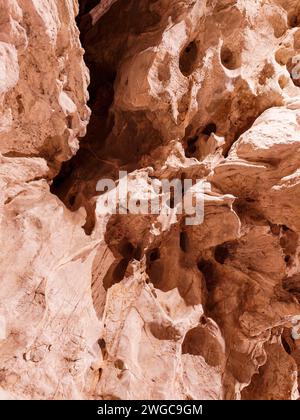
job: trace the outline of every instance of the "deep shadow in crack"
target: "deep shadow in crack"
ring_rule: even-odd
[[[97,194],[96,185],[100,179],[107,178],[114,180],[118,179],[120,169],[132,171],[140,167],[140,161],[141,157],[160,144],[160,137],[145,112],[124,112],[120,110],[116,112],[114,106],[116,84],[124,55],[127,51],[127,41],[130,36],[136,36],[159,23],[159,16],[149,10],[149,2],[140,2],[136,0],[111,2],[111,6],[99,20],[92,22],[93,7],[102,4],[91,0],[81,0],[80,5],[80,10],[77,20],[82,46],[85,51],[84,60],[90,72],[89,98],[88,105],[91,110],[91,116],[86,135],[80,142],[80,147],[76,155],[69,161],[63,163],[60,171],[53,181],[51,188],[51,192],[59,197],[70,210],[75,211],[81,207],[85,208],[87,215],[86,223],[83,227],[87,234],[91,234],[94,228],[95,220],[95,206]]]

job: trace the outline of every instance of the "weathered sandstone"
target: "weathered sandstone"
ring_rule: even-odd
[[[0,0],[0,250],[0,397],[8,399],[299,399],[300,361],[300,3],[296,0],[42,0]],[[153,178],[160,186],[164,179],[189,179],[205,181],[203,224],[186,226],[185,215],[102,214],[101,197],[95,188],[99,179],[118,180],[119,169],[128,172],[138,201],[144,201],[146,187]]]

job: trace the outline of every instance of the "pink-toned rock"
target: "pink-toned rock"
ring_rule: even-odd
[[[300,8],[297,0],[271,0],[267,2],[186,0],[136,1],[0,0],[0,283],[0,398],[5,399],[298,399],[300,363],[300,275],[299,244],[300,142]],[[188,211],[176,216],[177,201],[170,195],[167,214],[111,214],[103,209],[117,187],[101,195],[96,187],[99,180],[118,180],[119,170],[126,171],[136,203],[145,204],[149,184],[155,197],[161,196],[164,180],[192,179],[198,187],[203,184],[203,223],[187,226]]]

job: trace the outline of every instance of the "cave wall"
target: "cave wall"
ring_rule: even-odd
[[[0,181],[1,185],[0,324],[0,397],[6,399],[299,399],[298,372],[300,364],[300,263],[299,259],[300,75],[300,8],[297,0],[96,0],[0,0]],[[118,179],[119,169],[128,172],[138,200],[144,200],[145,186],[154,178],[159,183],[176,178],[205,181],[203,224],[188,227],[185,215],[102,214],[97,182],[104,178]]]

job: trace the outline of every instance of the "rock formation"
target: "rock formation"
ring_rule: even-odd
[[[0,0],[0,185],[1,244],[0,279],[0,395],[2,399],[227,399],[299,399],[300,341],[300,2],[295,0]],[[175,203],[169,202],[170,214],[105,214],[100,210],[103,197],[96,187],[100,179],[118,180],[120,170],[126,171],[134,186],[136,202],[144,200],[146,186],[154,179],[160,187],[164,180],[187,179],[204,183],[204,223],[188,226],[186,213],[174,216]]]

